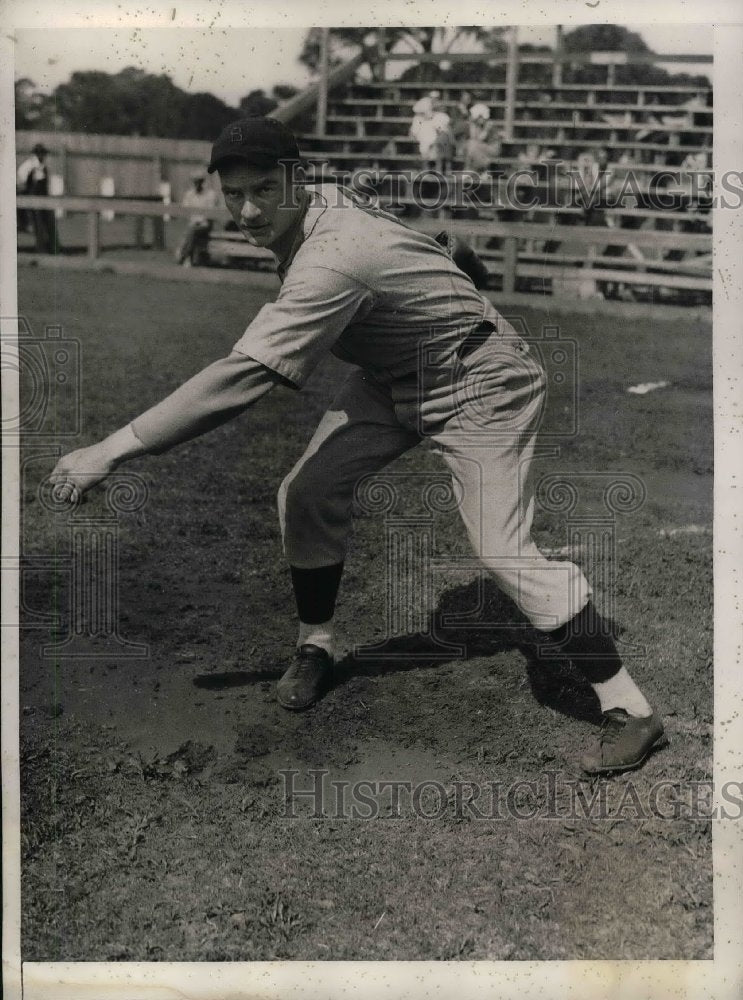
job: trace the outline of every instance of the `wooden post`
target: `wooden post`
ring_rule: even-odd
[[[518,72],[518,26],[513,26],[510,31],[508,42],[508,57],[506,72],[506,80],[504,130],[506,141],[511,142],[513,138],[513,128]]]
[[[162,251],[166,249],[165,232],[165,217],[157,215],[152,216],[153,234],[153,245],[154,249]]]
[[[329,28],[322,28],[320,43],[320,75],[318,87],[316,123],[316,135],[322,135],[326,134],[327,120],[328,86],[329,66]]]
[[[503,273],[503,293],[511,293],[515,291],[516,283],[517,255],[517,237],[506,237],[504,244]]]
[[[100,216],[98,210],[92,210],[88,212],[88,257],[92,260],[98,259],[100,252]]]
[[[556,25],[555,54],[556,58],[553,64],[552,77],[552,84],[554,88],[559,88],[562,84],[562,76],[563,64],[560,60],[562,56],[563,46],[563,29],[561,25]]]
[[[377,32],[377,48],[379,59],[378,67],[376,73],[380,82],[386,81],[386,69],[387,63],[386,59],[387,43],[386,28],[380,27]]]
[[[69,186],[68,152],[66,143],[63,143],[60,149],[60,171],[62,178],[64,194],[75,193],[69,191]]]

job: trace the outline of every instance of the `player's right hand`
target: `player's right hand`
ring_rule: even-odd
[[[102,481],[123,462],[145,453],[145,447],[135,434],[130,424],[116,431],[108,437],[94,445],[71,452],[60,459],[50,476],[54,498],[58,501],[73,505],[79,501],[85,493]]]
[[[54,498],[58,501],[74,505],[81,499],[83,494],[105,479],[116,468],[117,462],[102,442],[91,446],[73,451],[61,458],[50,475]]]

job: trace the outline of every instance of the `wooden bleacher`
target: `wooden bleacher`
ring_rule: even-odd
[[[376,192],[380,204],[417,228],[450,228],[471,240],[491,269],[493,290],[595,296],[618,284],[631,297],[707,303],[711,300],[711,188],[712,150],[712,92],[709,86],[573,82],[568,77],[570,58],[519,58],[519,62],[544,62],[542,82],[524,82],[500,64],[496,82],[471,83],[360,80],[354,77],[363,61],[362,55],[330,73],[327,98],[318,87],[310,88],[273,112],[296,131],[297,113],[303,125],[297,136],[310,168],[308,182],[361,182]],[[453,172],[441,182],[422,180],[419,147],[409,134],[414,102],[433,88],[440,92],[446,109],[453,113],[464,90],[489,107],[492,121],[502,132],[500,150],[484,180],[476,175],[462,188],[462,161],[454,158]],[[156,176],[173,178],[208,156],[208,147],[169,148],[132,147],[133,139],[118,137],[88,137],[79,151],[80,137],[66,136],[57,166],[62,174],[82,156],[95,156],[111,172],[121,156],[153,162]],[[44,207],[88,215],[88,254],[93,260],[101,254],[100,219],[107,209],[132,217],[137,227],[150,215],[159,228],[189,212],[178,205],[149,207],[143,199],[107,201],[99,198],[47,198]],[[208,243],[209,263],[273,269],[273,257],[224,227],[227,215],[222,207],[214,212],[215,227]],[[630,201],[618,204],[603,196],[595,202],[574,183],[580,153],[606,151],[614,195],[627,177],[632,180]],[[513,193],[535,197],[532,206],[513,204]],[[529,145],[538,146],[537,161],[523,162]],[[20,196],[19,207],[41,207],[30,196]],[[696,189],[689,183],[688,168],[696,170],[700,182]],[[535,177],[525,180],[516,172],[535,167]]]
[[[509,121],[506,82],[476,84],[443,82],[379,81],[350,84],[329,96],[323,131],[309,129],[299,136],[301,150],[319,180],[352,183],[356,171],[378,172],[380,205],[390,206],[414,227],[442,226],[443,219],[472,215],[471,204],[447,192],[430,211],[421,210],[410,186],[385,186],[385,177],[411,176],[422,167],[416,141],[409,136],[413,103],[434,88],[440,92],[444,109],[452,113],[463,91],[489,106],[492,122],[507,128],[497,160],[492,164],[493,184],[502,190],[516,170],[525,168],[520,155],[534,142],[560,165],[549,184],[537,179],[532,186],[540,205],[522,213],[484,206],[466,228],[483,259],[493,266],[495,288],[505,265],[501,240],[492,227],[501,218],[535,225],[534,240],[523,233],[517,241],[517,269],[521,286],[554,273],[556,284],[586,267],[585,240],[567,237],[557,249],[537,228],[589,221],[586,205],[561,200],[558,208],[550,198],[567,190],[579,153],[604,150],[617,184],[631,172],[641,197],[632,204],[598,206],[607,229],[603,246],[613,248],[607,256],[599,243],[590,250],[590,268],[607,268],[611,278],[637,294],[650,285],[690,293],[695,302],[711,291],[711,200],[708,189],[694,198],[685,183],[688,156],[711,172],[712,136],[712,88],[689,85],[563,83],[517,83]],[[668,207],[656,203],[660,183]],[[600,286],[581,281],[590,295]],[[454,159],[454,170],[462,168],[462,161]],[[638,239],[628,239],[627,225]]]
[[[649,165],[641,162],[641,154],[668,154],[675,150],[686,154],[711,152],[711,109],[706,103],[709,91],[699,87],[639,86],[566,83],[561,86],[519,85],[514,106],[513,135],[503,140],[503,164],[513,164],[525,143],[537,140],[551,148],[559,159],[573,159],[578,150],[606,148],[610,161],[618,159],[620,153],[630,153],[630,165],[647,172]],[[419,162],[416,142],[409,135],[413,103],[431,89],[431,84],[396,82],[353,85],[344,94],[331,95],[324,133],[306,132],[301,136],[303,152],[311,162],[331,161],[338,170],[352,170],[362,165],[388,169],[408,167]],[[503,123],[505,107],[505,85],[437,84],[446,110],[452,110],[462,92],[477,93],[477,100],[489,105],[492,122]],[[642,142],[642,132],[668,136],[667,142]],[[529,109],[539,110],[539,118],[523,116]],[[649,96],[664,102],[648,103]],[[624,115],[629,120],[617,120],[616,115]]]

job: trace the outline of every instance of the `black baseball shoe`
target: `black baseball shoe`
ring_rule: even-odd
[[[313,644],[305,644],[297,649],[295,661],[278,681],[276,690],[278,703],[287,710],[302,710],[308,708],[322,697],[330,687],[332,680],[333,659],[326,650]]]
[[[655,713],[647,717],[638,718],[629,715],[623,708],[613,708],[605,712],[601,730],[595,745],[581,759],[581,766],[587,774],[596,774],[618,772],[639,768],[652,752],[663,747],[668,743],[662,723]]]

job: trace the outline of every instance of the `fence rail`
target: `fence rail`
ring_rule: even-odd
[[[421,218],[410,223],[424,233],[435,234],[445,228],[454,234],[487,246],[488,241],[495,239],[503,242],[497,251],[484,253],[502,279],[502,290],[507,293],[514,292],[520,277],[550,278],[566,287],[570,283],[587,285],[594,281],[611,281],[629,284],[712,292],[712,276],[698,273],[709,264],[713,236],[706,234],[643,230],[625,230],[613,227],[550,225],[533,223]],[[194,210],[185,207],[144,201],[100,198],[17,196],[18,208],[49,210],[62,209],[68,213],[83,213],[88,215],[88,257],[94,261],[101,253],[100,227],[102,214],[114,212],[118,215],[162,219],[166,216],[180,218],[189,217]],[[693,255],[686,261],[678,262],[675,272],[671,261],[612,257],[610,265],[601,252],[608,246],[649,250],[659,254],[670,250]],[[582,265],[575,265],[575,254],[535,253],[526,247],[541,242],[555,244],[565,243],[584,252]],[[229,217],[224,207],[202,212],[209,218],[223,222]],[[694,254],[706,254],[707,260],[695,261]]]

